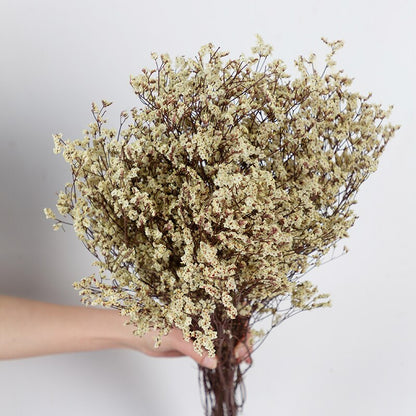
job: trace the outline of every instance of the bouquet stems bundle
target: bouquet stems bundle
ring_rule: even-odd
[[[345,236],[356,218],[352,210],[358,188],[375,169],[383,149],[398,127],[382,123],[390,111],[370,102],[370,97],[349,91],[352,80],[335,68],[333,56],[343,43],[324,41],[329,47],[325,68],[317,70],[314,55],[295,61],[300,75],[293,79],[287,74],[283,61],[271,59],[271,48],[259,38],[251,56],[233,59],[210,43],[202,48],[194,59],[180,57],[173,60],[167,55],[153,55],[156,67],[131,78],[131,85],[143,106],[121,114],[120,126],[116,129],[106,127],[105,112],[111,103],[93,104],[94,121],[79,140],[69,141],[55,134],[55,152],[62,154],[71,167],[72,180],[59,195],[57,209],[61,215],[70,217],[77,236],[96,258],[97,274],[83,279],[75,284],[85,303],[119,309],[135,327],[135,333],[140,336],[152,329],[160,331],[156,344],[174,327],[181,329],[186,340],[192,341],[196,350],[218,356],[218,367],[214,370],[199,368],[208,415],[236,415],[244,399],[242,380],[244,370],[234,356],[235,345],[243,342],[249,355],[255,332],[252,325],[267,317],[271,317],[271,329],[297,312],[329,305],[327,295],[319,294],[315,286],[302,277]],[[56,229],[66,222],[47,209],[47,216],[54,219]]]

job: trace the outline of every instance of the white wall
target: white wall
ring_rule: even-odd
[[[248,395],[244,415],[331,416],[410,416],[416,414],[414,379],[416,368],[415,310],[413,305],[416,282],[413,264],[415,248],[415,104],[415,6],[413,1],[330,0],[283,2],[263,0],[153,1],[44,0],[0,1],[0,293],[74,305],[80,302],[70,284],[90,272],[92,259],[71,232],[54,233],[42,213],[43,207],[55,205],[55,194],[69,178],[66,163],[52,153],[51,133],[62,132],[69,138],[78,137],[90,121],[90,102],[102,98],[114,101],[113,115],[136,104],[129,86],[129,76],[152,64],[148,54],[153,51],[193,55],[202,44],[211,41],[236,54],[249,52],[257,33],[274,46],[274,54],[289,62],[299,55],[322,50],[320,36],[345,40],[345,47],[338,55],[340,66],[356,79],[354,86],[362,92],[373,91],[375,101],[395,105],[392,121],[403,126],[382,157],[379,171],[365,184],[359,197],[358,212],[360,217],[350,235],[348,255],[316,270],[311,277],[323,290],[332,294],[334,308],[301,314],[280,326],[254,355],[255,363],[246,380]],[[140,415],[201,415],[196,366],[188,359],[156,359],[125,351],[103,351],[0,362],[0,414],[5,416]]]

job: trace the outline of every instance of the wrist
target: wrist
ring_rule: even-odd
[[[132,348],[132,343],[134,335],[132,333],[132,327],[126,325],[129,319],[123,316],[122,316],[118,310],[106,310],[101,310],[103,319],[103,335],[107,342],[110,346],[107,348]]]

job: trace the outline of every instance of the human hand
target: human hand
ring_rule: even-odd
[[[123,341],[125,347],[139,351],[147,355],[155,357],[174,357],[187,356],[191,358],[200,365],[207,368],[215,369],[217,365],[217,357],[210,357],[206,351],[201,355],[195,351],[192,342],[184,341],[181,329],[173,328],[167,335],[162,337],[161,343],[158,349],[154,347],[155,338],[158,331],[152,330],[140,338],[132,334]],[[246,346],[242,341],[235,348],[235,357],[239,363],[244,361],[250,364],[251,360],[250,354],[252,350],[251,347]]]

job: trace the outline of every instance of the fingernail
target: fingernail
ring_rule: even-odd
[[[236,359],[240,359],[244,358],[244,357],[246,354],[246,349],[243,347],[238,347],[237,349],[236,347],[235,353],[235,357]]]

